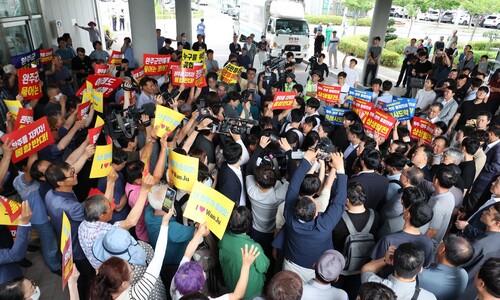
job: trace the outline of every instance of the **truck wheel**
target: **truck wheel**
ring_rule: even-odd
[[[295,62],[298,64],[302,63],[303,59],[304,58],[297,58],[296,57]]]

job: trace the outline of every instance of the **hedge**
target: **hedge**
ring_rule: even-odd
[[[343,37],[339,46],[339,50],[346,53],[354,53],[354,56],[364,59],[366,52],[367,47],[368,47],[367,43],[361,40],[360,36],[351,36],[347,37]],[[399,66],[400,55],[392,51],[383,48],[381,59],[380,60],[380,64],[387,67],[395,67]]]
[[[476,50],[485,50],[483,51],[489,50],[488,47],[488,41],[473,41],[468,43],[466,43],[471,45],[474,52],[475,54]],[[500,41],[495,41],[493,42],[492,42],[490,47],[493,48],[499,48],[500,46]],[[463,48],[465,45],[466,44],[461,44],[457,47],[460,49],[464,49]]]
[[[324,25],[325,25],[331,22],[334,26],[340,26],[342,23],[342,16],[332,15],[306,15],[305,18],[310,24],[317,24],[321,21],[322,21]],[[371,18],[358,18],[358,22],[357,26],[371,26]],[[350,17],[348,18],[349,24],[349,25],[353,26],[354,24],[354,18]]]

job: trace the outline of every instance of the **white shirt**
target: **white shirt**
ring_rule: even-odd
[[[243,178],[241,170],[241,168],[236,168],[231,165],[228,164],[229,167],[234,171],[238,178],[240,182],[241,186],[241,190],[240,197],[239,206],[246,206],[246,192],[243,183]]]
[[[350,67],[345,67],[343,70],[347,75],[345,79],[345,81],[350,87],[354,87],[355,83],[360,81],[360,76],[358,72],[354,69],[348,68]]]
[[[345,149],[344,156],[345,158],[351,154],[352,152],[356,150],[356,149],[359,145],[360,144],[353,145],[351,142],[350,144],[346,150]]]
[[[345,81],[344,85],[341,86],[341,93],[339,99],[339,103],[342,104],[343,104],[351,86]]]
[[[496,145],[500,142],[500,139],[498,140],[487,145],[487,146],[484,152],[486,154]]]
[[[480,211],[484,208],[488,206],[496,203],[500,201],[500,198],[495,197],[495,195],[491,195],[493,196],[487,201],[475,212],[474,213],[467,221],[469,221]]]

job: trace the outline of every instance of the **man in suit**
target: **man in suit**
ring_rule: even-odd
[[[273,72],[266,66],[264,71],[258,74],[258,86],[261,97],[262,97],[266,95],[271,95],[271,88],[274,84],[278,82],[277,74]]]
[[[344,152],[345,161],[346,175],[351,176],[353,173],[352,167],[357,157],[357,153],[356,148],[360,145],[361,139],[364,135],[364,130],[362,124],[358,123],[355,123],[346,128],[347,138],[350,143],[346,150]]]
[[[249,159],[249,154],[240,136],[231,132],[231,135],[234,140],[226,144],[223,150],[223,154],[225,161],[221,166],[218,173],[217,190],[234,202],[235,202],[236,206],[246,206],[246,195],[244,183],[244,175],[241,166],[247,163]]]
[[[454,98],[456,92],[454,88],[452,87],[447,87],[444,92],[444,95],[436,100],[436,102],[440,103],[444,106],[443,107],[439,116],[439,119],[447,124],[448,124],[455,114],[458,108],[458,103]]]
[[[430,172],[429,163],[433,158],[433,149],[428,146],[421,146],[416,149],[412,155],[411,160],[414,166],[418,167],[420,169],[424,172],[424,179],[428,181],[432,181],[432,177]]]

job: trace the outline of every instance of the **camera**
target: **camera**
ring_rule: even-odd
[[[106,134],[110,136],[114,139],[118,139],[124,137],[128,139],[132,139],[134,137],[138,134],[138,126],[141,125],[147,127],[151,125],[151,121],[141,122],[141,116],[146,113],[149,117],[151,119],[155,117],[154,110],[152,111],[148,108],[144,107],[148,104],[145,104],[142,108],[137,108],[134,106],[130,106],[125,110],[115,110],[110,113],[106,118],[106,122],[103,129]]]
[[[211,133],[217,133],[225,135],[230,135],[230,133],[236,134],[240,135],[249,134],[252,126],[258,124],[258,121],[238,118],[225,118],[224,122],[219,122],[215,120],[212,124]]]
[[[172,104],[174,99],[180,94],[180,90],[179,92],[178,87],[176,87],[171,91],[165,90],[165,91],[160,93],[164,100],[170,104]]]
[[[266,61],[262,62],[264,66],[269,68],[270,71],[273,71],[277,69],[281,69],[280,70],[284,69],[286,63],[286,59],[285,59],[281,57],[277,57],[275,58],[271,58]]]
[[[280,136],[276,135],[273,131],[272,129],[264,129],[262,133],[263,136],[269,137],[270,142],[277,144],[279,144]]]
[[[199,102],[198,109],[199,115],[197,119],[197,121],[200,121],[205,118],[210,117],[211,117],[211,114],[209,108],[206,107],[206,103],[204,98],[199,98]]]
[[[254,106],[256,105],[256,101],[254,100],[250,100],[249,97],[251,93],[250,90],[246,90],[241,93],[242,98],[241,99],[241,103],[244,104],[248,102],[249,101],[252,106]]]
[[[312,66],[316,64],[318,60],[318,58],[315,54],[314,56],[311,56],[308,61],[309,61],[310,65]]]
[[[317,158],[323,160],[327,162],[331,161],[330,153],[336,152],[336,148],[328,138],[321,138],[319,142],[317,144],[314,150],[316,151],[319,150],[319,153],[317,154]]]

